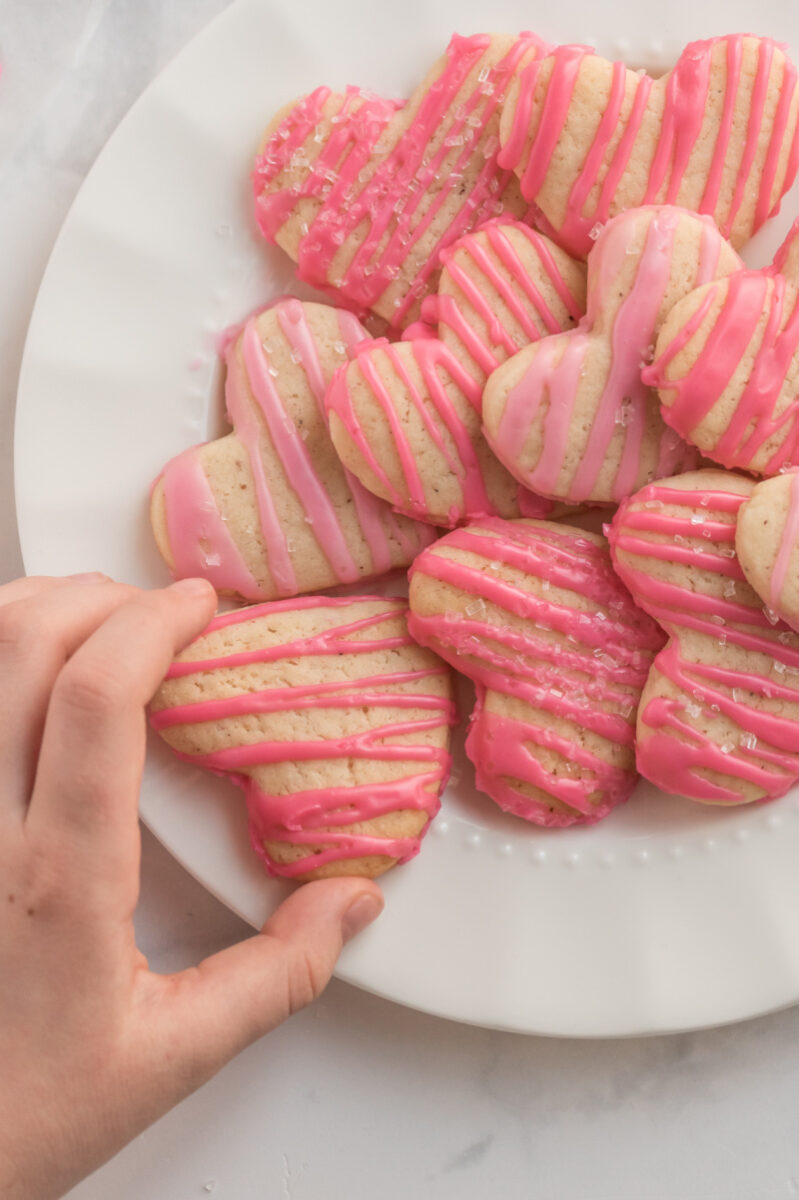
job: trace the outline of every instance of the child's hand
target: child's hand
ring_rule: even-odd
[[[202,581],[188,581],[150,594],[94,576],[68,580],[24,579],[0,588],[0,1194],[7,1200],[38,1200],[59,1195],[210,1076],[241,1049],[317,996],[326,984],[343,943],[378,914],[383,903],[376,885],[360,878],[316,882],[299,889],[277,911],[260,934],[172,977],[152,974],[134,942],[132,918],[139,890],[138,796],[145,751],[145,707],[176,653],[201,631],[214,611],[214,590]]]

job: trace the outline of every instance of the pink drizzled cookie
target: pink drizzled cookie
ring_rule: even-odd
[[[528,64],[510,86],[502,114],[500,166],[516,170],[524,198],[538,208],[541,227],[573,255],[586,255],[590,249],[592,230],[625,209],[651,203],[676,204],[711,216],[736,248],[742,245],[778,208],[782,196],[791,187],[799,164],[797,71],[782,47],[766,37],[731,35],[687,45],[673,70],[658,80],[596,56],[588,47],[562,46]]]
[[[728,277],[690,292],[670,312],[658,337],[655,360],[644,376],[659,392],[664,420],[708,456],[727,466],[770,475],[799,464],[799,222],[795,223],[770,268],[759,270],[741,269]]]
[[[609,532],[615,568],[639,604],[657,620],[670,639],[655,660],[640,702],[637,729],[637,763],[640,773],[666,791],[709,804],[730,805],[781,797],[799,778],[799,636],[768,612],[748,582],[735,553],[738,512],[753,492],[754,482],[739,474],[706,469],[648,485],[619,508]]]
[[[331,598],[315,597],[262,605],[217,616],[201,636],[177,657],[151,705],[151,723],[182,760],[227,777],[244,791],[252,845],[270,873],[300,880],[346,874],[375,876],[416,855],[449,772],[449,728],[454,719],[449,668],[408,636],[405,601],[377,597]]]
[[[218,440],[186,450],[168,463],[152,488],[151,519],[158,547],[175,577],[205,576],[221,591],[235,593],[248,600],[277,598],[374,577],[407,565],[432,536],[428,529],[394,513],[341,466],[329,437],[324,410],[324,393],[337,367],[348,361],[366,335],[351,313],[286,298],[246,320],[227,347],[226,405],[233,432]]]
[[[411,634],[476,682],[478,699],[465,749],[475,765],[477,783],[500,807],[537,824],[556,827],[597,821],[630,796],[636,780],[633,734],[639,696],[662,636],[654,623],[637,608],[612,569],[607,543],[599,536],[548,522],[485,519],[449,534],[420,554],[412,569],[409,626]]]
[[[576,326],[586,313],[586,267],[563,251],[547,238],[522,223],[499,218],[458,240],[440,254],[441,272],[437,295],[427,297],[422,306],[422,316],[478,383],[484,383],[489,374],[520,349],[547,336]]]
[[[759,482],[739,511],[736,532],[736,552],[747,580],[758,594],[769,612],[783,620],[795,630],[799,629],[799,471],[793,471]]]
[[[361,312],[371,309],[399,330],[417,318],[420,299],[436,286],[440,251],[463,234],[501,213],[523,218],[528,211],[512,171],[498,167],[500,105],[515,74],[547,48],[533,33],[514,37],[488,34],[453,38],[447,50],[405,105],[351,88],[341,95],[322,87],[280,112],[269,127],[253,175],[256,217],[264,237],[282,247],[298,264],[298,276]]]
[[[533,492],[566,502],[618,502],[648,480],[695,466],[699,456],[666,426],[660,415],[657,395],[641,381],[642,368],[649,362],[660,326],[675,302],[700,283],[726,275],[740,266],[740,260],[709,219],[672,206],[650,206],[622,213],[603,228],[589,257],[587,313],[576,329],[542,339],[511,357],[490,376],[483,395],[483,424],[488,443],[509,471]]]
[[[427,298],[422,312],[428,326],[410,329],[410,340],[400,343],[376,342],[359,347],[349,368],[339,371],[326,397],[332,439],[342,461],[364,485],[404,514],[449,527],[484,514],[543,516],[553,507],[519,487],[487,447],[481,433],[480,405],[487,372],[521,346],[559,329],[572,328],[584,310],[584,270],[540,235],[517,223],[497,222],[459,240],[445,252],[438,296]]]

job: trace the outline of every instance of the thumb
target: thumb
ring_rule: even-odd
[[[328,983],[343,945],[379,915],[383,907],[383,897],[375,883],[359,877],[315,881],[301,887],[281,904],[258,935],[206,958],[199,966],[161,980],[166,990],[161,998],[171,1059],[180,1061],[192,1078],[185,1080],[190,1089],[199,1085],[242,1049],[318,997]]]

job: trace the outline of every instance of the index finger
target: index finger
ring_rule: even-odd
[[[103,888],[105,904],[116,881],[129,880],[138,863],[138,799],[146,745],[145,705],[152,697],[175,655],[203,630],[215,610],[215,594],[211,586],[203,580],[184,580],[158,592],[140,593],[117,609],[76,651],[60,673],[53,688],[47,714],[34,787],[26,825],[30,834],[56,855],[71,879],[79,882],[83,893],[94,881]]]

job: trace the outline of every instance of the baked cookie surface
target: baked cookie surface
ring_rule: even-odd
[[[175,661],[151,704],[151,724],[183,760],[231,778],[245,793],[252,845],[271,874],[302,880],[347,874],[375,876],[416,855],[449,773],[449,728],[454,719],[450,673],[443,662],[408,636],[405,601],[375,597],[337,598],[314,597],[258,606],[220,615]]]
[[[759,482],[739,512],[736,533],[736,551],[745,576],[769,611],[795,629],[799,629],[799,472],[792,472]]]
[[[551,522],[487,519],[450,533],[421,554],[412,567],[409,626],[412,635],[477,683],[478,700],[465,747],[476,767],[476,784],[502,808],[537,824],[558,827],[597,821],[629,797],[637,779],[633,738],[637,704],[655,652],[664,640],[653,621],[637,608],[613,571],[605,538]]]

